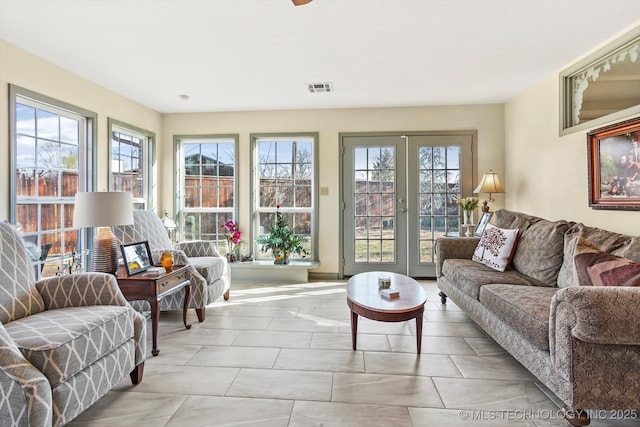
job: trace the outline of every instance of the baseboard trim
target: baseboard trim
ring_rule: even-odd
[[[340,278],[339,277],[338,273],[329,273],[313,272],[309,272],[309,279],[318,280],[337,280]]]

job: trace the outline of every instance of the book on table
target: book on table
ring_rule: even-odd
[[[145,276],[152,277],[157,277],[161,275],[166,273],[166,269],[163,267],[149,267],[144,273]]]
[[[387,289],[381,289],[380,291],[380,295],[384,298],[388,299],[392,299],[399,298],[399,290],[395,289],[389,289],[391,288]]]

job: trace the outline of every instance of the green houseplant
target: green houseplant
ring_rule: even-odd
[[[271,251],[275,259],[273,264],[289,264],[289,255],[295,253],[303,258],[308,254],[303,244],[307,242],[307,238],[302,236],[296,235],[294,230],[283,217],[279,210],[280,206],[277,204],[277,208],[275,220],[270,227],[270,233],[259,236],[256,241],[261,247],[261,252]]]

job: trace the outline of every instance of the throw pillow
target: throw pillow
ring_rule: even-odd
[[[602,251],[590,242],[582,237],[577,240],[574,258],[575,272],[578,285],[583,286],[640,286],[640,264],[634,262]]]
[[[498,271],[505,271],[514,255],[519,233],[519,229],[505,229],[497,227],[489,223],[486,227],[472,257],[472,260],[482,263]]]

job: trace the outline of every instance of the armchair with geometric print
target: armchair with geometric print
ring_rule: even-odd
[[[185,265],[189,266],[188,277],[191,283],[191,287],[189,307],[194,308],[200,322],[204,321],[206,306],[221,297],[228,301],[230,288],[230,271],[226,257],[220,256],[213,241],[201,240],[188,241],[172,244],[160,217],[155,212],[146,210],[133,210],[134,221],[133,225],[117,226],[113,227],[113,233],[120,244],[148,241],[152,254],[154,264],[160,264],[160,259],[163,252],[172,251],[175,265]],[[160,302],[160,310],[183,310],[184,290],[181,291],[163,298]],[[135,301],[131,303],[137,310],[149,310],[147,301]]]
[[[29,256],[21,237],[11,224],[2,220],[0,228],[0,418],[2,425],[46,426],[66,424],[77,416],[129,375],[133,384],[141,382],[147,349],[146,338],[146,320],[129,305],[119,288],[114,275],[102,273],[77,273],[36,281]]]

